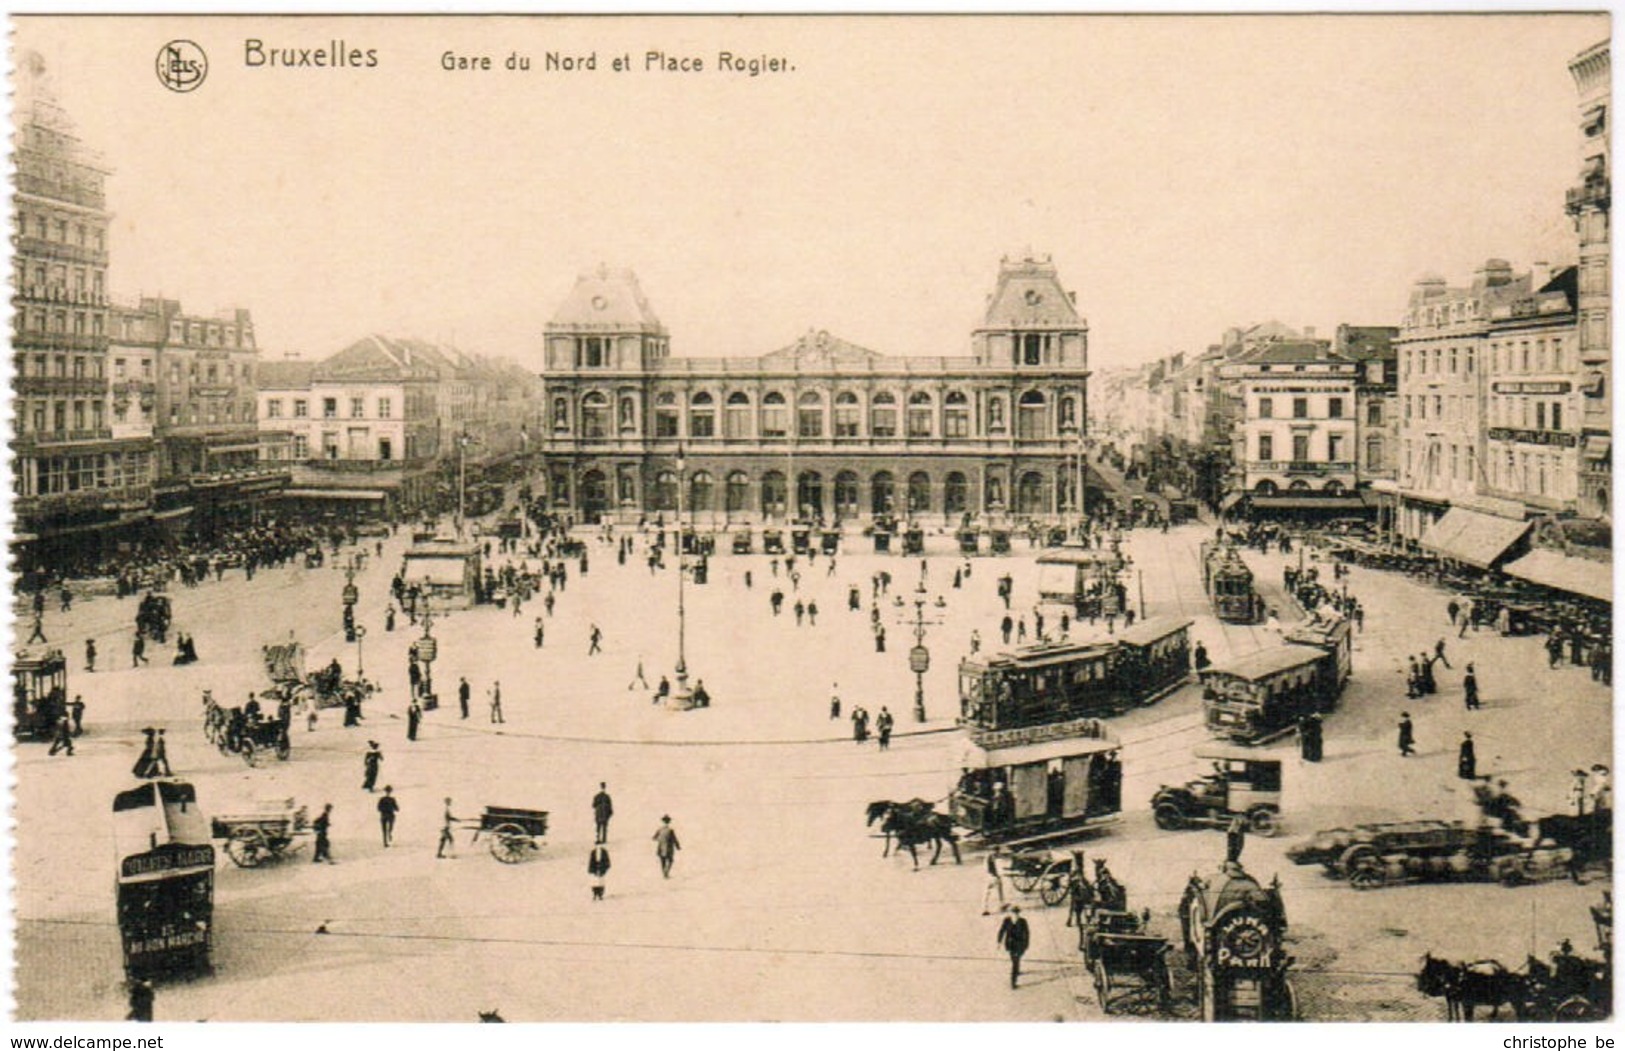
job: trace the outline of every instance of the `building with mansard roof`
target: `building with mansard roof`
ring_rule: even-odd
[[[1085,427],[1088,326],[1049,258],[1004,259],[966,355],[928,357],[887,355],[815,329],[780,348],[756,356],[674,357],[669,335],[631,271],[602,268],[581,275],[546,328],[542,433],[537,444],[545,464],[547,496],[553,509],[589,521],[678,511],[678,456],[688,485],[684,513],[705,526],[804,519],[863,523],[883,514],[954,523],[966,516],[1057,516],[1075,508]]]

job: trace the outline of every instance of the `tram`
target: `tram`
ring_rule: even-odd
[[[1285,642],[1201,671],[1206,725],[1215,736],[1246,744],[1257,744],[1293,730],[1301,717],[1332,711],[1351,673],[1351,635],[1349,621],[1340,618],[1334,621],[1305,625],[1287,634]]]
[[[31,738],[42,740],[52,737],[59,721],[67,711],[67,664],[60,649],[50,649],[42,653],[25,653],[14,660],[12,665],[13,685],[14,734],[18,739]]]
[[[1037,560],[1040,603],[1064,606],[1076,618],[1115,616],[1121,614],[1126,605],[1126,589],[1120,578],[1126,564],[1120,555],[1096,549],[1061,548],[1044,552]]]
[[[961,723],[971,728],[992,731],[1112,715],[1156,701],[1187,681],[1190,673],[1190,620],[1162,616],[1142,622],[1111,637],[1073,643],[1043,644],[1004,653],[967,657],[960,664]]]
[[[117,911],[126,974],[132,979],[171,978],[208,970],[213,928],[214,851],[209,823],[198,807],[193,785],[179,780],[153,780],[116,795],[113,802],[114,836],[118,856]]]
[[[1032,842],[1082,834],[1116,819],[1121,810],[1122,771],[1119,742],[1108,736],[1098,722],[1085,720],[1020,731],[974,735],[965,749],[960,780],[948,799],[953,822],[986,842]]]
[[[1233,545],[1223,541],[1205,541],[1201,547],[1204,588],[1216,615],[1220,620],[1239,623],[1259,623],[1264,619],[1265,607],[1254,586],[1253,574]]]

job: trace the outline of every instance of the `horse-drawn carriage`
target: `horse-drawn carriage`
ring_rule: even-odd
[[[748,555],[752,553],[754,547],[752,530],[748,527],[743,527],[734,531],[731,547],[733,553],[739,555]]]
[[[226,840],[225,851],[237,866],[247,868],[257,867],[264,863],[283,859],[298,849],[304,837],[311,833],[306,806],[296,806],[293,799],[261,800],[254,811],[216,816],[211,821],[212,838]]]
[[[356,707],[378,688],[366,679],[346,680],[336,658],[318,672],[307,673],[305,666],[305,652],[302,644],[291,640],[286,643],[265,645],[262,649],[266,672],[273,685],[264,695],[267,699],[280,703],[285,700],[296,710]]]
[[[961,779],[949,798],[952,821],[984,843],[1022,844],[1076,838],[1116,819],[1121,809],[1121,780],[1120,743],[1109,737],[1097,720],[1079,720],[1036,727],[973,734],[963,759]]]
[[[1172,981],[1169,962],[1172,946],[1167,938],[1149,932],[1146,918],[1125,910],[1100,908],[1094,910],[1081,925],[1079,946],[1085,967],[1090,971],[1098,1002],[1105,1013],[1157,1011],[1165,1014],[1172,1004]]]
[[[170,597],[149,591],[140,601],[136,618],[137,633],[162,644],[166,642],[168,632],[172,622],[172,607]]]
[[[1417,990],[1427,996],[1445,998],[1447,1021],[1472,1021],[1477,1008],[1490,1007],[1492,1017],[1498,1017],[1502,1006],[1508,1006],[1519,1021],[1593,1022],[1608,1019],[1612,1013],[1612,945],[1611,900],[1605,895],[1604,904],[1591,910],[1597,928],[1600,959],[1580,956],[1566,938],[1547,962],[1528,954],[1522,971],[1512,971],[1494,959],[1454,963],[1426,953],[1417,976]]]

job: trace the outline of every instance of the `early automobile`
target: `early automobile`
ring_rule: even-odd
[[[1281,808],[1282,765],[1279,760],[1260,757],[1249,751],[1237,748],[1212,747],[1197,750],[1195,756],[1212,762],[1212,772],[1180,785],[1159,787],[1150,802],[1158,828],[1171,830],[1201,827],[1225,827],[1238,815],[1244,818],[1249,830],[1262,836],[1273,836],[1278,832]]]

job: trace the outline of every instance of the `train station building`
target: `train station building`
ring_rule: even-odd
[[[703,528],[801,518],[842,524],[887,515],[946,524],[971,518],[1058,518],[1074,511],[1085,446],[1088,325],[1050,259],[1003,259],[982,323],[970,333],[970,352],[961,356],[889,356],[817,330],[760,356],[673,357],[670,338],[631,271],[603,268],[582,274],[546,329],[542,441],[549,504],[588,522],[678,512],[679,470],[687,481],[683,515]]]

